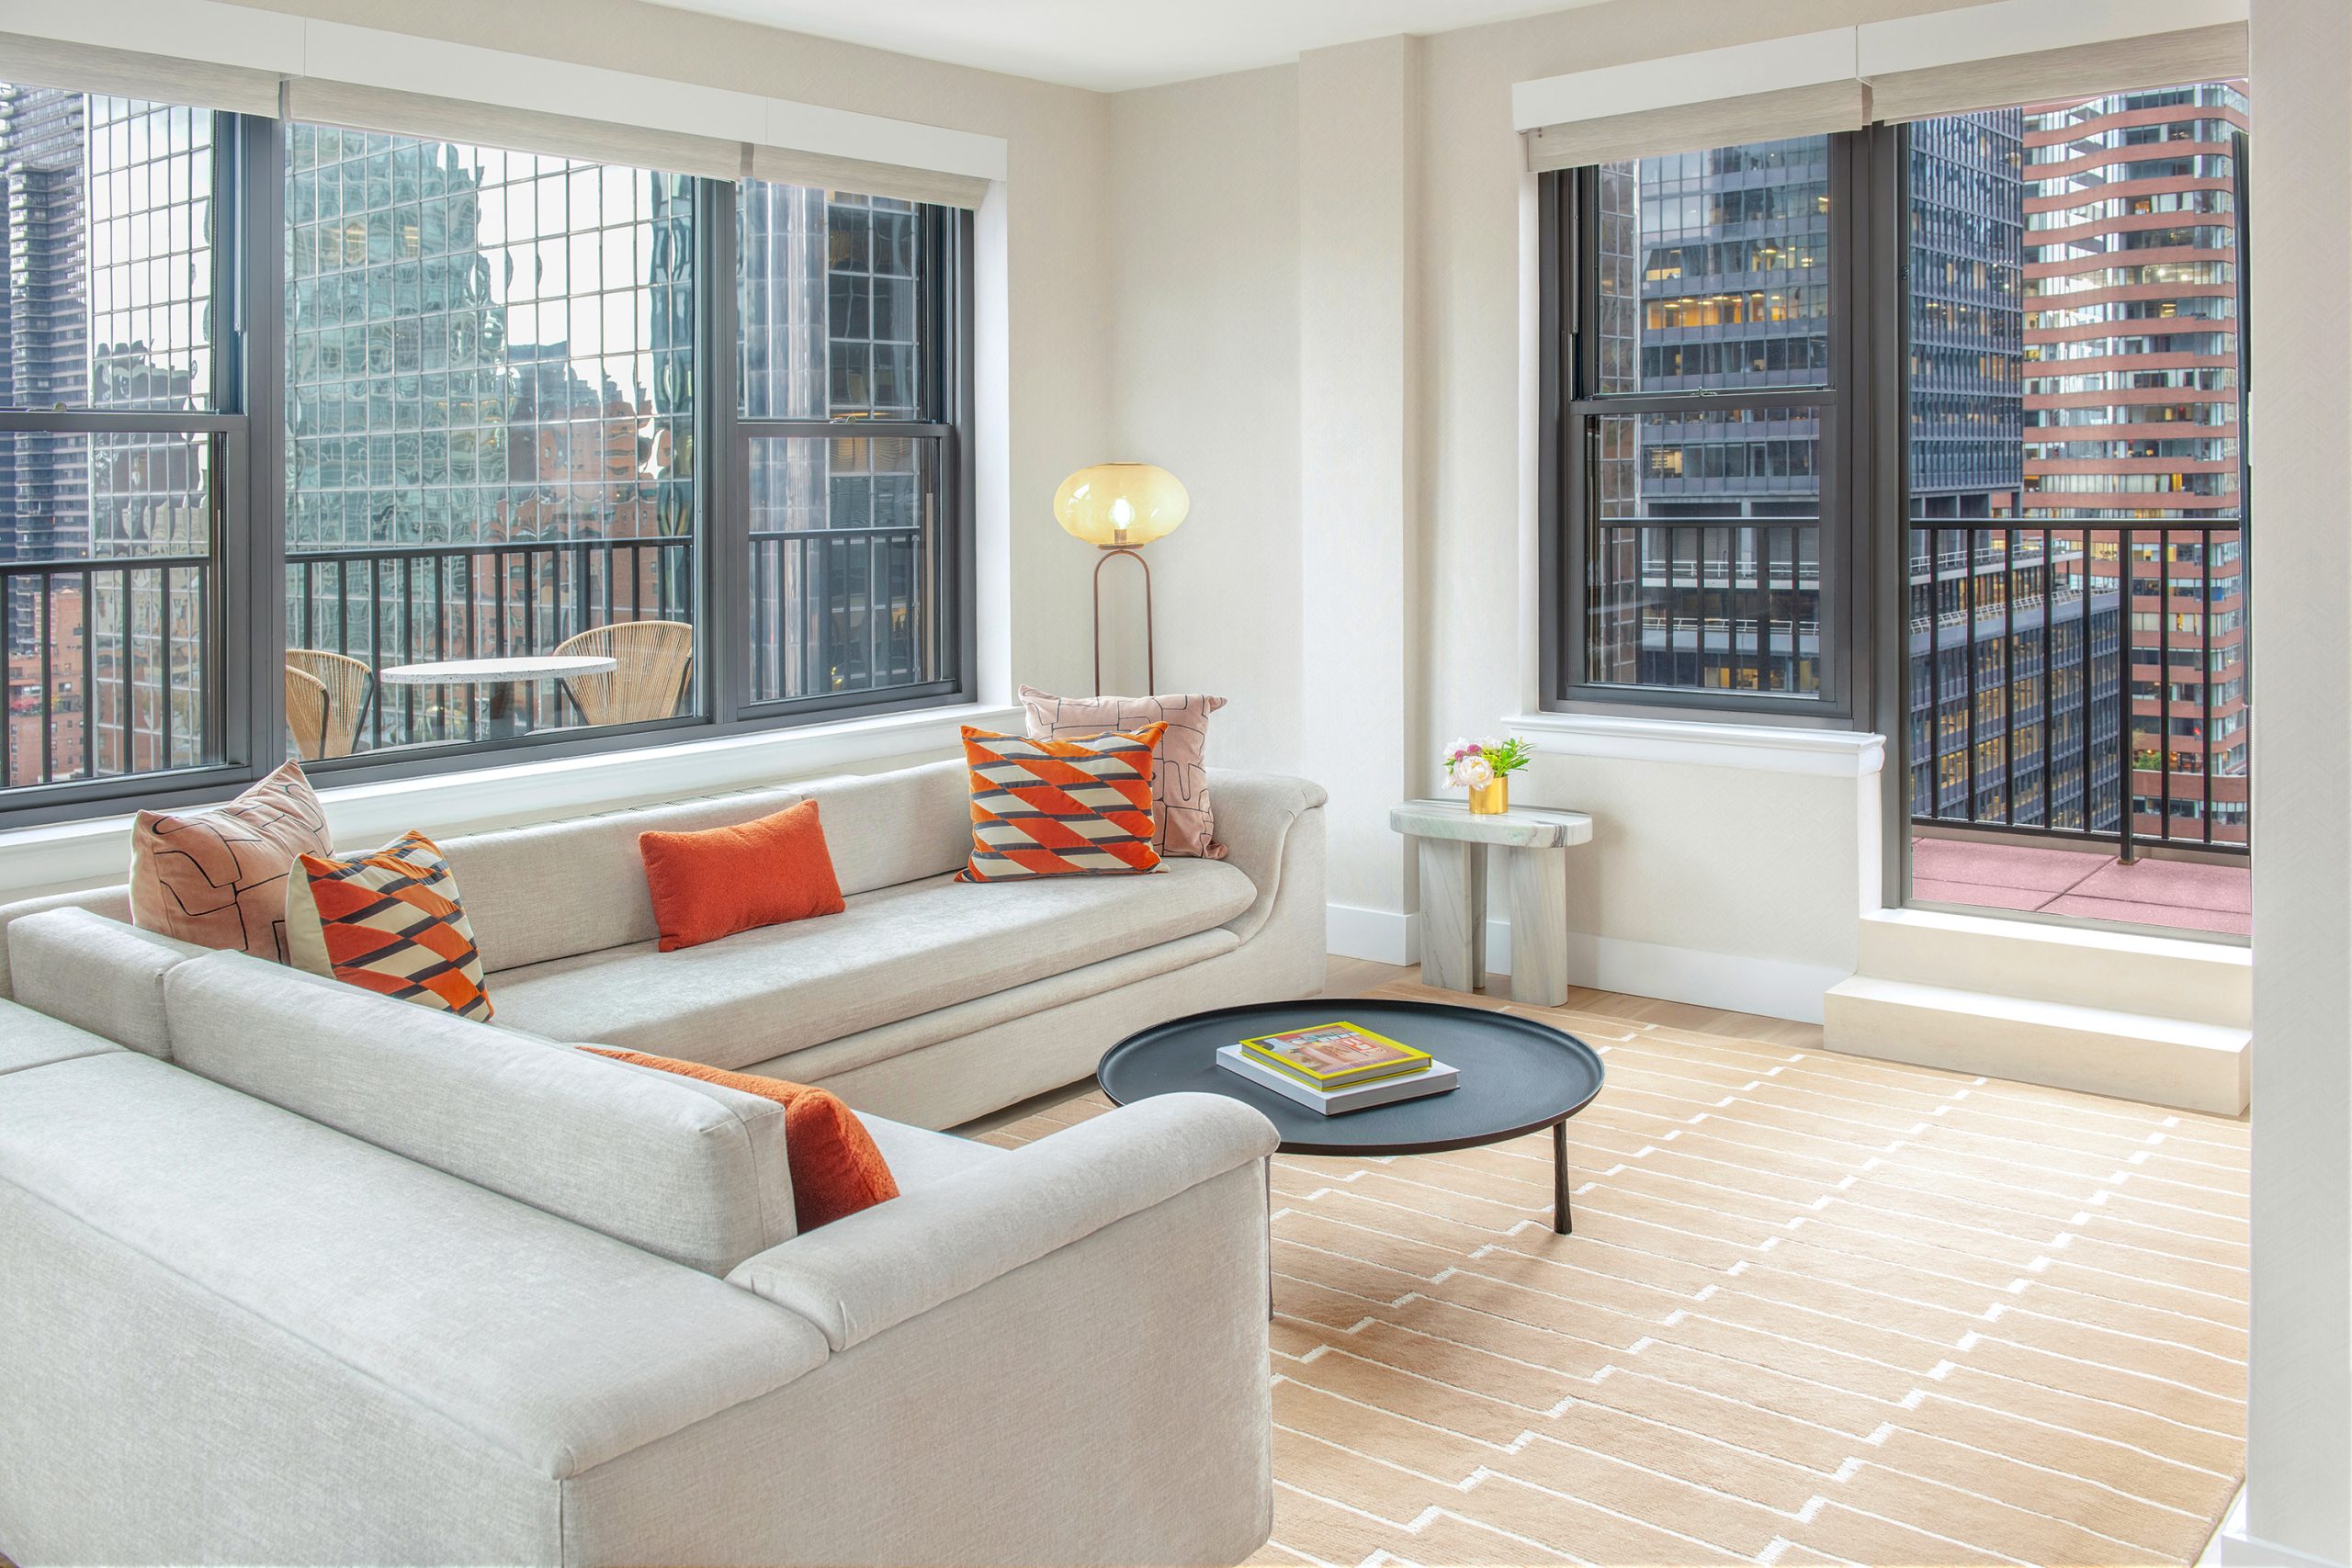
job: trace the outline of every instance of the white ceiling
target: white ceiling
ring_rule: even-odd
[[[655,0],[659,4],[991,71],[1102,91],[1115,91],[1291,62],[1306,50],[1402,33],[1424,33],[1577,7],[1598,0]]]

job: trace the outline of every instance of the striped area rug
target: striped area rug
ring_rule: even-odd
[[[1577,1235],[1551,1233],[1548,1137],[1449,1155],[1375,1159],[1281,1158],[1273,1176],[1276,1526],[1261,1562],[2110,1564],[2193,1562],[2242,1475],[2247,1274],[2246,1123],[1566,1010],[1512,1009],[1566,1027],[1602,1051],[1611,1077],[1599,1101],[1570,1124]],[[1108,1108],[1091,1092],[984,1136],[1016,1144]],[[1399,984],[1374,994],[1433,995]]]

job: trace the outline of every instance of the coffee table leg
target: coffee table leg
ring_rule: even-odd
[[[1564,1235],[1573,1234],[1568,1179],[1566,1125],[1565,1121],[1553,1125],[1553,1149],[1555,1159],[1555,1232]]]

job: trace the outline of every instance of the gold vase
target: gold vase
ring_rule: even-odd
[[[1487,815],[1501,815],[1509,810],[1509,789],[1507,777],[1499,776],[1487,784],[1471,788],[1468,793],[1468,809],[1472,814]]]

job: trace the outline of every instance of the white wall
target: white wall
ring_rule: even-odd
[[[2228,1543],[2226,1562],[2352,1563],[2352,10],[2340,0],[2257,0],[2253,8],[2252,319],[2250,615],[2257,718],[2253,730],[2255,968],[2253,1308],[2246,1532],[2256,1543]]]
[[[1299,766],[1302,705],[1298,682],[1264,678],[1300,668],[1299,229],[1297,73],[1287,68],[1229,74],[1178,87],[1122,93],[1110,99],[1112,184],[1104,237],[1111,287],[1113,408],[1105,458],[1153,461],[1187,484],[1193,506],[1185,525],[1148,550],[1158,591],[1157,665],[1159,690],[1246,694],[1214,720],[1216,760],[1232,766],[1295,772]],[[1109,690],[1139,691],[1144,685],[1132,569],[1115,562],[1104,577],[1105,615],[1119,613],[1125,637],[1104,676]]]

